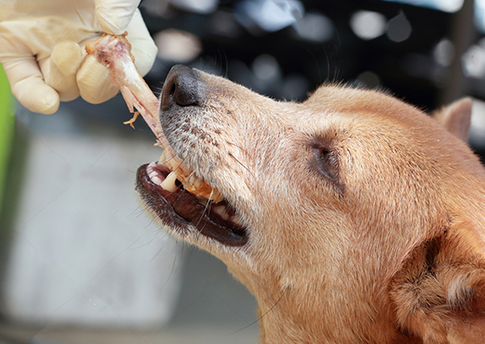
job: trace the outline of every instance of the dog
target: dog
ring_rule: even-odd
[[[255,93],[226,79],[183,66],[174,66],[168,75],[160,97],[160,121],[172,151],[190,172],[189,177],[223,196],[219,201],[186,191],[182,182],[176,180],[169,189],[160,185],[175,168],[166,163],[167,157],[138,169],[136,190],[150,215],[177,237],[208,251],[223,261],[234,276],[242,282],[257,299],[261,343],[485,343],[485,172],[479,160],[466,144],[471,114],[471,99],[462,99],[430,115],[382,91],[335,85],[322,85],[304,102],[280,102]]]

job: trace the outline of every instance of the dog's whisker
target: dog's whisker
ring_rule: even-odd
[[[226,140],[225,142],[229,145],[235,147],[241,151],[245,156],[250,157],[251,155],[248,151],[248,150],[241,146],[230,141]]]
[[[199,219],[197,223],[196,222],[196,227],[197,229],[200,224],[200,223],[206,214],[210,212],[210,208],[212,203],[210,200],[207,200],[206,204],[204,206],[204,210],[202,214],[201,214]]]
[[[183,197],[184,193],[188,192],[184,189],[182,191],[175,201],[174,200],[173,206],[176,206],[178,203]]]
[[[232,333],[233,334],[235,334],[257,323],[261,320],[275,308],[281,301],[286,294],[289,289],[287,286],[281,295],[278,299],[266,312],[250,323],[238,330]]]
[[[231,153],[229,151],[228,156],[229,156],[239,164],[245,169],[254,177],[255,177],[251,170],[244,164]]]

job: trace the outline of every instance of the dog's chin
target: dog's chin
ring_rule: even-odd
[[[177,188],[173,191],[164,190],[160,185],[171,172],[166,166],[155,164],[145,164],[138,168],[136,189],[148,210],[164,224],[185,238],[190,237],[191,233],[199,233],[224,245],[233,247],[244,246],[248,240],[246,228],[240,223],[236,210],[225,200],[215,203],[194,195],[183,188],[180,182],[176,182]]]

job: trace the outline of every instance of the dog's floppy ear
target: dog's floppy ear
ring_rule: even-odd
[[[415,247],[407,258],[401,270],[393,277],[390,287],[390,296],[399,329],[404,333],[421,338],[424,343],[444,344],[467,343],[485,343],[485,248],[483,237],[469,225],[462,223],[458,230],[445,232],[439,236],[428,240]]]
[[[464,98],[433,112],[432,117],[445,127],[447,130],[465,142],[467,142],[470,127],[471,119],[472,106],[472,102],[471,98]]]

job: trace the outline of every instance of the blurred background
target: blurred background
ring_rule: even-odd
[[[256,303],[244,287],[232,278],[222,263],[204,252],[174,240],[152,222],[139,206],[133,188],[136,169],[142,164],[158,159],[161,150],[153,145],[154,137],[140,119],[134,130],[121,124],[131,117],[120,95],[106,103],[94,106],[79,100],[63,104],[57,114],[46,116],[31,113],[8,99],[8,87],[4,80],[0,92],[0,343],[244,343],[257,341]],[[141,9],[147,25],[159,48],[159,54],[153,68],[145,78],[155,93],[159,93],[168,72],[173,65],[180,63],[225,77],[275,99],[301,101],[323,82],[356,83],[389,91],[397,97],[428,111],[467,95],[474,98],[470,145],[481,156],[485,151],[485,0],[479,0],[205,0],[142,0]]]

